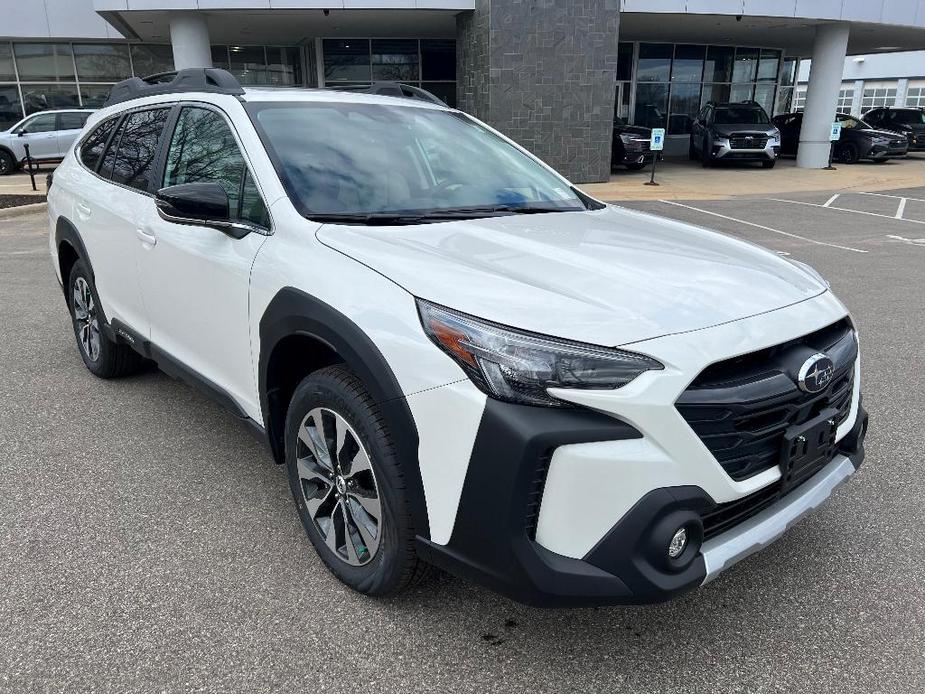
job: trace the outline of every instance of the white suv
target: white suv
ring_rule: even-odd
[[[395,594],[435,564],[530,604],[656,602],[705,583],[728,566],[769,543],[822,501],[861,464],[867,417],[861,406],[857,335],[845,308],[812,269],[732,237],[596,202],[508,139],[463,113],[424,101],[323,90],[244,90],[227,72],[211,70],[183,71],[170,83],[121,82],[55,174],[49,195],[50,249],[71,312],[81,358],[98,377],[125,376],[149,360],[218,400],[262,437],[287,471],[299,517],[323,561],[344,583],[368,595]]]
[[[29,149],[29,155],[34,162],[38,163],[61,160],[72,147],[93,111],[88,108],[39,112],[26,117],[8,129],[0,132],[0,175],[12,174],[27,160],[26,145]]]

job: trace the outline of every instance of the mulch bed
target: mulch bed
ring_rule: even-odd
[[[46,201],[46,195],[26,195],[4,194],[0,194],[0,209],[20,206],[30,204],[42,203]]]

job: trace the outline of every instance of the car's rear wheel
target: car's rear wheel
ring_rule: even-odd
[[[318,371],[305,378],[295,391],[288,410],[286,425],[286,460],[291,490],[304,528],[320,557],[335,576],[354,590],[368,595],[385,596],[400,592],[426,575],[427,567],[417,556],[407,489],[391,436],[378,408],[359,379],[344,366],[332,366]]]
[[[859,151],[857,146],[852,143],[846,143],[841,149],[839,159],[843,164],[856,164],[859,160]]]
[[[16,160],[10,152],[4,150],[0,150],[0,175],[5,175],[13,173],[16,168]]]
[[[767,169],[771,169],[775,167],[776,163],[776,160],[769,160],[767,161],[763,161],[762,164],[763,168]]]
[[[694,144],[694,139],[692,136],[689,140],[689,158],[691,161],[695,161],[699,158]]]
[[[114,341],[107,337],[103,329],[105,319],[101,310],[99,298],[91,275],[83,260],[77,260],[72,267],[68,281],[68,302],[79,353],[88,370],[95,375],[102,378],[116,378],[136,372],[144,365],[145,360],[128,346]]]

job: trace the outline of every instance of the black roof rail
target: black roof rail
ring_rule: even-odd
[[[189,92],[202,92],[235,95],[244,95],[244,89],[235,77],[227,71],[219,68],[190,68],[172,72],[160,73],[143,78],[134,77],[121,81],[114,85],[104,106],[109,106],[131,100],[156,95]]]
[[[345,86],[341,87],[334,85],[324,87],[327,89],[339,91],[347,91],[355,93],[362,93],[418,99],[446,107],[449,105],[432,93],[419,87],[395,81],[374,81],[368,86]]]

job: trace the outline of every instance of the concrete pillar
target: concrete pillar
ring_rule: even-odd
[[[816,28],[811,66],[796,166],[803,168],[823,168],[828,165],[830,148],[830,130],[835,114],[843,74],[850,28],[846,24],[823,24]]]
[[[171,15],[169,20],[170,34],[175,70],[190,68],[212,67],[210,38],[205,16],[198,12],[184,12]]]
[[[579,2],[525,2],[521,0],[476,0],[474,11],[457,14],[457,87],[459,108],[483,120],[528,149],[573,181],[581,183],[609,180],[610,152],[614,107],[620,0],[598,0]]]
[[[898,81],[895,106],[900,107],[904,107],[906,104],[906,98],[908,91],[908,85],[909,81],[908,78],[900,78]]]
[[[865,80],[856,80],[854,83],[854,92],[851,109],[851,115],[859,118],[862,114],[862,102]]]

